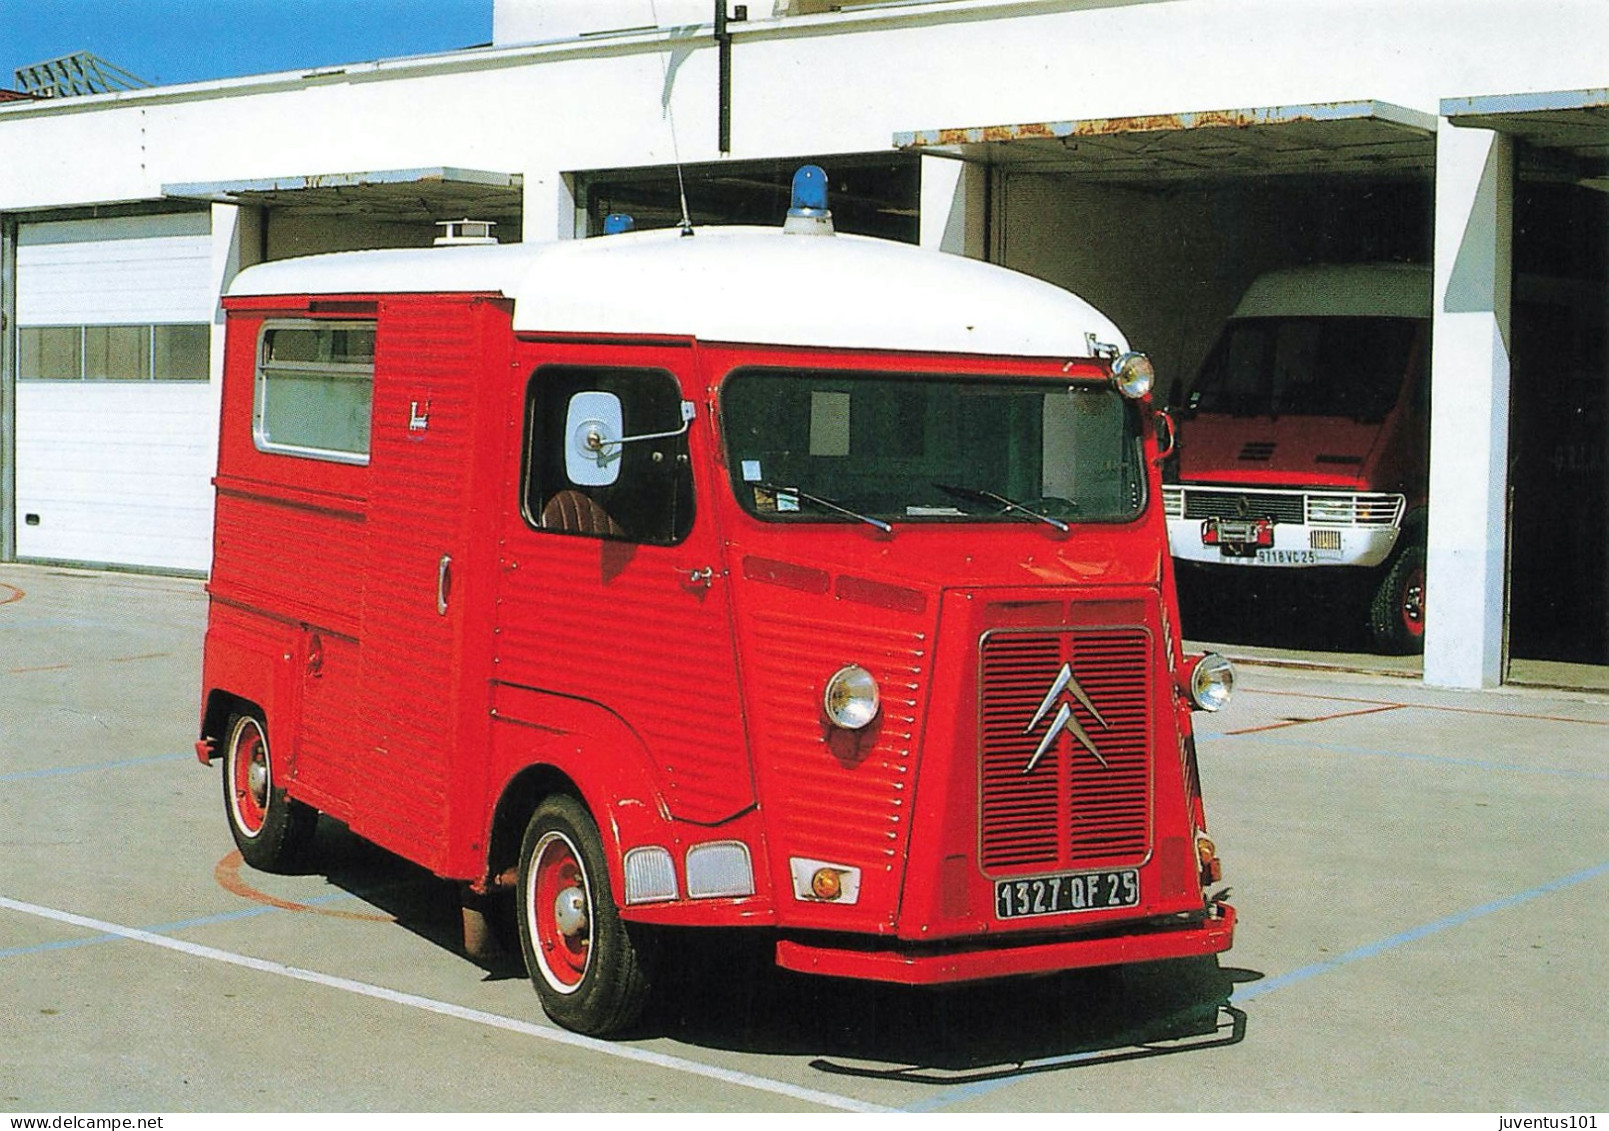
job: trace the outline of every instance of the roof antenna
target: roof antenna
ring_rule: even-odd
[[[677,179],[678,195],[681,209],[680,224],[681,236],[688,237],[695,235],[689,212],[672,102],[672,71],[681,64],[679,59],[673,65],[667,57],[661,54],[662,81],[662,107],[669,125]],[[655,28],[660,28],[656,2],[650,0],[650,7]]]

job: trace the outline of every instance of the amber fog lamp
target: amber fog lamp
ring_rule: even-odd
[[[1189,690],[1191,701],[1196,708],[1214,713],[1223,708],[1231,700],[1234,684],[1234,671],[1229,659],[1215,653],[1209,653],[1197,659],[1189,674]]]
[[[828,901],[838,899],[842,893],[841,873],[836,868],[820,868],[811,876],[811,892],[816,898]]]
[[[1153,363],[1145,354],[1131,351],[1123,354],[1116,359],[1112,368],[1112,379],[1119,392],[1128,399],[1140,399],[1146,396],[1153,387],[1155,375]]]
[[[859,730],[870,724],[876,717],[880,708],[880,695],[878,686],[872,675],[861,666],[852,664],[842,668],[829,679],[824,692],[823,705],[826,716],[834,725],[847,730]]]

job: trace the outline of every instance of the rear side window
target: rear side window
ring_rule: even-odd
[[[542,531],[668,546],[684,540],[693,526],[694,498],[687,439],[687,415],[677,379],[664,370],[579,366],[545,366],[535,371],[528,387],[523,509],[528,524]],[[595,418],[608,438],[589,459],[577,432],[585,433]],[[609,410],[598,411],[600,400]]]
[[[348,463],[367,464],[369,456],[375,336],[373,323],[277,322],[266,323],[260,334],[254,404],[254,439],[259,450]]]

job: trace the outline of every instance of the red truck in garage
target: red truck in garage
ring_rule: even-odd
[[[1402,654],[1422,650],[1425,618],[1425,555],[1428,460],[1431,269],[1400,263],[1306,266],[1264,274],[1249,287],[1187,391],[1180,414],[1177,480],[1163,487],[1172,555],[1184,564],[1206,570],[1343,571],[1365,573],[1370,581],[1358,612],[1379,651]]]

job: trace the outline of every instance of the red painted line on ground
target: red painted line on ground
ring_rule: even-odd
[[[1392,711],[1402,709],[1406,704],[1385,704],[1354,711],[1340,712],[1308,719],[1288,719],[1272,724],[1224,732],[1227,735],[1244,735],[1285,728]]]
[[[31,667],[26,667],[9,669],[8,674],[24,674],[36,672],[65,670],[70,669],[74,665],[64,663],[60,664]]]
[[[12,603],[21,600],[25,595],[25,591],[15,586],[0,582],[0,605]]]
[[[321,908],[302,903],[280,899],[262,891],[245,882],[240,873],[243,861],[239,850],[226,854],[215,867],[214,876],[219,885],[229,892],[260,904],[284,910],[308,913],[336,918],[389,923],[395,922],[394,917],[388,915]]]
[[[1250,693],[1338,702],[1369,703],[1384,707],[1407,708],[1448,713],[1470,714],[1479,716],[1511,718],[1536,721],[1549,721],[1594,726],[1609,726],[1609,719],[1598,720],[1468,707],[1460,707],[1375,700],[1349,696],[1335,696],[1296,691],[1285,691],[1259,688]]]

